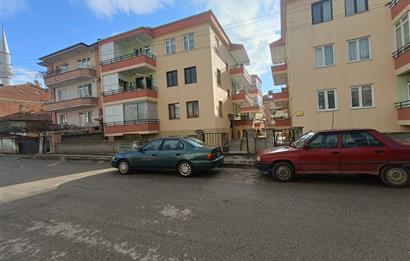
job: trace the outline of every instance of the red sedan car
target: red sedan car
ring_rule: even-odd
[[[353,130],[336,130],[316,132],[309,132],[288,146],[271,148],[263,151],[258,154],[256,163],[256,167],[263,172],[271,173],[276,180],[282,182],[288,182],[294,179],[296,174],[308,174],[312,173],[319,174],[364,174],[379,175],[381,179],[387,186],[396,187],[401,187],[409,184],[410,176],[410,145],[404,145],[374,130],[368,129],[357,129]]]

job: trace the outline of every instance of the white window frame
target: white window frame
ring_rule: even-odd
[[[407,85],[408,89],[408,98],[410,101],[410,82],[407,82],[408,87]]]
[[[66,101],[67,99],[67,92],[66,88],[61,88],[63,89],[57,89],[57,101],[59,102]]]
[[[92,111],[83,111],[79,113],[79,122],[81,126],[86,126],[91,124],[92,122]],[[82,121],[82,115],[85,115],[85,122]]]
[[[183,35],[183,48],[185,51],[189,51],[190,50],[195,49],[195,37],[194,32],[192,32]],[[190,42],[192,39],[193,44],[192,45],[194,46],[191,46]]]
[[[372,59],[371,37],[369,36],[364,36],[366,37],[362,37],[348,40],[347,43],[347,59],[349,63],[351,63],[363,61],[367,61]],[[366,38],[368,39],[369,57],[370,58],[365,59],[361,59],[360,56],[360,40]],[[356,48],[356,59],[354,60],[350,60],[350,56],[349,45],[350,42],[355,42]]]
[[[396,51],[397,50],[401,48],[407,44],[407,43],[403,42],[405,41],[404,32],[404,28],[403,24],[405,21],[406,19],[409,24],[409,36],[410,34],[410,12],[408,12],[402,16],[394,25],[394,35]],[[400,46],[397,46],[397,37],[396,32],[397,28],[400,28],[401,40]]]
[[[166,39],[165,42],[165,54],[167,55],[171,55],[176,53],[176,42],[175,38],[169,38],[171,39]],[[168,48],[168,44],[169,46],[169,51]]]
[[[334,111],[338,110],[338,100],[337,89],[325,89],[323,90],[317,90],[316,93],[316,99],[317,111],[319,112],[330,111]],[[334,92],[335,102],[335,108],[329,108],[328,95],[329,90]],[[319,93],[321,93],[322,91],[325,95],[325,109],[320,109],[319,102]]]
[[[79,97],[82,98],[87,98],[92,97],[93,93],[92,88],[92,84],[90,83],[88,84],[86,84],[79,86]],[[85,94],[84,90],[87,90],[87,95],[83,95]]]
[[[90,68],[91,66],[91,62],[90,57],[83,57],[85,58],[81,58],[77,60],[77,68]]]
[[[362,84],[364,85],[352,86],[350,88],[350,101],[351,109],[364,109],[373,108],[377,105],[375,105],[374,86],[373,84]],[[363,106],[363,102],[362,97],[363,93],[362,91],[362,87],[366,87],[369,86],[371,87],[372,101],[372,105],[370,106]],[[353,107],[353,102],[352,97],[353,99],[352,93],[352,89],[354,88],[359,88],[359,106],[357,107]]]
[[[60,114],[59,115],[59,124],[62,125],[67,125],[68,123],[67,118],[67,114],[63,113],[62,113]]]
[[[315,68],[321,68],[326,67],[333,66],[336,64],[335,61],[335,48],[333,43],[331,44],[327,44],[320,46],[315,47],[314,50],[314,60]],[[333,63],[328,65],[326,65],[325,60],[326,62],[325,51],[325,47],[327,47],[330,46],[332,47]],[[323,64],[319,65],[316,62],[316,50],[319,49],[320,49],[322,54]]]

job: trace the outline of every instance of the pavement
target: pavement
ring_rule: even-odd
[[[0,157],[0,260],[214,260],[408,260],[410,253],[410,211],[409,206],[410,188],[396,189],[384,187],[377,177],[362,175],[309,175],[299,176],[294,183],[276,183],[268,176],[263,176],[253,169],[225,168],[199,173],[192,178],[182,178],[171,172],[142,172],[121,176],[104,161],[75,161],[23,159],[14,157]]]

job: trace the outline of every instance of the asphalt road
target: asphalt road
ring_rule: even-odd
[[[374,176],[338,176],[312,175],[299,177],[295,182],[287,184],[276,183],[269,177],[259,175],[256,170],[221,169],[199,174],[192,178],[182,178],[171,172],[144,172],[123,176],[110,169],[108,163],[35,160],[19,160],[12,158],[0,157],[0,184],[2,196],[0,207],[0,260],[216,260],[410,260],[410,188],[398,189],[387,188]]]

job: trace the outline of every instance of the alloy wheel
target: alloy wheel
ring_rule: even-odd
[[[182,176],[189,176],[191,174],[192,170],[192,168],[190,164],[186,162],[182,162],[184,163],[181,163],[179,167],[179,171]]]
[[[406,171],[401,168],[392,168],[388,170],[386,174],[386,178],[388,181],[394,185],[400,185],[404,184],[407,180],[407,175]]]
[[[119,164],[118,168],[121,174],[124,174],[128,173],[129,170],[129,166],[127,162],[125,161],[123,161]]]

